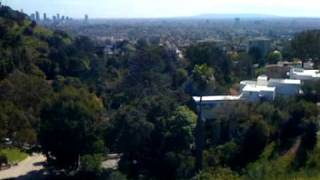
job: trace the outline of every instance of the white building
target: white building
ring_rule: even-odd
[[[320,80],[320,71],[318,70],[307,70],[300,68],[292,68],[288,74],[290,78],[290,79],[305,80]]]
[[[216,107],[220,107],[226,104],[227,103],[241,100],[241,96],[224,95],[226,96],[220,95],[222,96],[203,96],[202,99],[202,105],[205,105],[202,107],[208,107],[212,108]],[[194,96],[193,99],[196,103],[200,103],[200,97],[198,96]]]
[[[270,79],[268,82],[268,86],[273,87],[275,87],[276,92],[275,92],[277,96],[292,96],[297,95],[301,93],[301,86],[302,84],[301,80],[289,79]]]
[[[217,107],[221,107],[229,104],[238,102],[242,101],[249,102],[258,102],[262,100],[272,101],[278,96],[294,96],[300,93],[301,84],[301,80],[289,79],[268,79],[268,77],[264,75],[257,77],[257,81],[240,81],[240,96],[202,96],[202,112],[204,118],[210,118],[214,117],[214,113],[213,109]],[[199,105],[200,101],[200,97],[193,97],[193,100]]]
[[[312,70],[314,67],[314,63],[312,61],[308,61],[308,62],[303,63],[303,68],[306,69]]]
[[[301,80],[289,79],[268,79],[268,77],[263,75],[264,76],[259,76],[256,81],[241,81],[240,84],[240,89],[243,95],[244,92],[249,92],[254,89],[253,87],[255,87],[256,91],[260,90],[264,93],[266,93],[266,97],[268,97],[264,99],[272,100],[271,92],[274,91],[273,99],[277,96],[292,96],[296,95],[300,93],[301,85],[302,84]]]
[[[241,100],[241,96],[235,96],[227,95],[225,96],[203,96],[202,99],[201,103],[202,105],[202,112],[203,118],[208,119],[209,119],[215,116],[214,115],[213,109],[216,108],[225,106],[231,103],[235,103],[240,101]],[[198,96],[194,96],[193,99],[196,103],[198,106],[200,103],[200,97]],[[198,108],[199,110],[199,107]]]
[[[248,84],[242,89],[241,98],[242,100],[250,102],[257,102],[261,100],[269,100],[271,101],[275,99],[276,92],[275,87],[271,87],[258,85],[254,85]]]

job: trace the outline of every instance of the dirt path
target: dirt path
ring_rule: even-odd
[[[301,142],[302,140],[300,135],[296,140],[292,147],[290,148],[286,154],[292,155],[296,155],[297,152],[301,145]]]
[[[36,172],[40,172],[43,168],[43,163],[45,163],[46,159],[43,155],[39,154],[35,154],[33,155],[28,157],[28,158],[21,162],[16,166],[14,166],[6,170],[0,171],[0,179],[18,178],[19,179],[32,179],[39,175],[40,174]]]

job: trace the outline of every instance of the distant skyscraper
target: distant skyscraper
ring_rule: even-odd
[[[88,23],[89,18],[87,14],[85,14],[85,23]]]
[[[35,14],[36,18],[36,21],[40,21],[40,15],[38,11],[37,10]]]
[[[53,16],[52,18],[53,22],[56,22],[56,16]]]
[[[240,18],[235,18],[235,23],[238,24],[240,23]]]
[[[56,17],[57,17],[57,21],[60,21],[60,14],[58,13]]]
[[[45,21],[49,20],[47,18],[47,14],[45,12],[43,15],[43,20]]]
[[[35,21],[35,14],[33,12],[30,16],[31,20],[34,21]]]

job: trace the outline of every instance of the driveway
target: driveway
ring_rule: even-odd
[[[0,172],[0,179],[9,179],[13,178],[22,179],[38,179],[44,176],[41,170],[43,169],[43,166],[46,160],[45,156],[44,156],[41,154],[35,154],[31,156],[21,162],[16,166],[14,166],[8,169],[1,171]]]
[[[107,160],[103,162],[102,163],[102,167],[106,169],[117,169],[119,161],[120,161],[120,155],[118,154],[109,154],[108,156],[108,160]]]

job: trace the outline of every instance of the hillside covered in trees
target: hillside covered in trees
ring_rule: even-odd
[[[243,103],[216,109],[217,118],[205,122],[203,167],[200,172],[196,166],[197,111],[192,101],[192,95],[213,94],[228,94],[234,83],[244,79],[253,79],[258,73],[253,65],[254,57],[244,52],[230,55],[213,43],[200,43],[187,47],[184,51],[186,58],[178,58],[175,52],[168,48],[140,40],[136,43],[124,41],[117,44],[120,53],[106,56],[96,42],[84,36],[72,37],[62,31],[53,31],[39,26],[25,15],[2,5],[0,9],[0,140],[10,138],[13,147],[32,149],[39,149],[48,159],[48,169],[53,168],[52,176],[57,178],[92,179],[234,179],[289,179],[293,178],[312,179],[320,179],[320,142],[317,134],[319,127],[319,107],[315,104],[320,100],[319,81],[305,86],[305,94],[291,99],[279,99],[275,102],[262,102],[257,104]],[[309,31],[297,35],[292,44],[291,55],[302,58],[311,56],[318,66],[319,52],[315,50],[320,44],[319,31]],[[101,163],[109,153],[121,154],[118,170],[102,170]],[[2,142],[0,147],[5,148],[6,144]],[[307,40],[315,36],[312,41]]]

